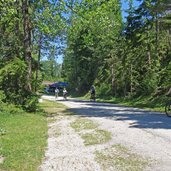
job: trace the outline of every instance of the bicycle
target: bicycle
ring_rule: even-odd
[[[95,94],[91,94],[90,99],[90,100],[95,102],[96,101],[96,97]]]

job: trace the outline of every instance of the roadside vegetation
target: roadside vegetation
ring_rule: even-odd
[[[41,163],[44,156],[45,147],[47,146],[47,137],[48,139],[47,130],[48,130],[47,126],[47,122],[52,122],[56,120],[55,116],[59,116],[59,120],[61,115],[67,114],[66,109],[64,105],[46,100],[44,100],[38,104],[38,112],[31,113],[27,113],[27,112],[13,105],[9,105],[1,104],[0,117],[0,170],[17,171],[23,170],[36,171],[38,167]],[[61,134],[60,130],[56,130],[55,135],[58,136]]]
[[[143,109],[147,109],[153,111],[164,112],[166,102],[169,101],[170,98],[163,95],[164,96],[152,97],[153,96],[139,97],[131,98],[127,97],[123,98],[111,97],[106,97],[98,98],[97,101],[101,102],[105,102],[117,104],[120,104],[124,106],[128,106],[135,107]]]
[[[101,151],[96,151],[95,153],[97,162],[99,163],[101,167],[104,171],[108,171],[109,168],[114,170],[127,171],[131,170],[132,171],[143,171],[150,163],[150,161],[144,158],[143,157],[132,152],[127,148],[122,145],[118,144],[114,145]]]
[[[79,134],[84,141],[85,146],[100,144],[106,143],[107,142],[111,140],[111,133],[105,130],[102,130],[98,129],[98,124],[89,119],[82,118],[78,118],[73,122],[71,123],[71,127]]]
[[[151,111],[164,112],[165,108],[165,104],[170,100],[171,100],[171,97],[166,96],[165,94],[158,96],[152,95],[154,96],[146,96],[132,97],[126,96],[128,97],[119,97],[109,96],[111,95],[107,96],[106,97],[106,93],[100,96],[99,95],[97,91],[97,96],[96,101],[99,102],[105,102],[110,103],[117,104],[125,106],[135,107],[143,109],[146,109]],[[83,100],[89,100],[90,98],[90,94],[89,91],[86,95],[79,97],[78,95],[77,97]]]
[[[47,116],[51,116],[55,115],[53,116],[60,114],[60,112],[66,112],[67,107],[64,105],[63,104],[52,101],[47,100],[43,99],[43,100],[40,104],[39,102],[39,107],[44,110],[47,115]]]
[[[28,113],[11,105],[7,106],[2,108],[4,109],[0,111],[0,158],[3,158],[3,160],[0,164],[0,170],[17,171],[23,170],[36,171],[42,160],[44,154],[44,150],[47,145],[47,121],[45,116],[44,113],[40,112],[34,113]]]

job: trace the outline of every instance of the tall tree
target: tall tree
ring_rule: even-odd
[[[23,39],[24,57],[27,64],[27,70],[26,79],[27,77],[26,86],[26,90],[30,92],[32,91],[31,83],[32,67],[32,62],[31,45],[31,34],[33,27],[32,28],[31,18],[31,14],[29,14],[30,1],[28,0],[22,0],[22,6],[23,22],[23,28],[24,32]]]
[[[100,67],[105,66],[107,67],[105,59],[112,58],[111,51],[113,44],[116,40],[120,30],[121,30],[121,21],[120,4],[117,0],[103,1],[94,1],[90,2],[90,1],[83,0],[80,4],[76,4],[70,19],[71,23],[68,32],[68,37],[66,55],[64,59],[64,66],[67,73],[66,75],[74,87],[76,87],[80,92],[84,92],[88,90],[90,86],[95,80],[97,78]],[[112,81],[110,77],[110,83],[110,86]],[[111,91],[111,85],[110,88]]]

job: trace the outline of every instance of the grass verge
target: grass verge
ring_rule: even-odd
[[[40,114],[34,114],[26,113],[23,111],[18,114],[17,113],[13,114],[4,111],[2,112],[1,110],[0,115],[0,127],[1,131],[0,136],[0,156],[4,158],[3,162],[0,165],[0,170],[17,171],[27,170],[30,171],[36,171],[41,162],[42,159],[44,154],[44,150],[47,144],[46,139],[47,141],[47,122],[46,117],[39,113]]]
[[[136,107],[139,108],[146,109],[152,111],[164,112],[164,108],[167,101],[169,100],[168,97],[164,96],[155,97],[147,96],[146,97],[130,98],[117,98],[113,97],[105,98],[106,97],[102,98],[98,98],[97,101],[101,102],[105,102],[119,104],[126,106]]]
[[[39,107],[45,111],[45,113],[47,113],[49,115],[55,114],[54,115],[56,114],[57,115],[61,112],[65,112],[67,108],[66,106],[60,103],[59,103],[52,101],[46,100],[42,99],[44,100],[39,104]]]
[[[37,171],[40,164],[41,164],[44,153],[45,148],[47,145],[47,136],[48,138],[47,131],[47,115],[50,121],[54,120],[54,115],[57,115],[66,110],[66,108],[64,105],[46,100],[43,100],[43,102],[39,104],[40,109],[45,112],[27,113],[18,109],[14,108],[11,106],[6,109],[7,110],[0,111],[0,162],[0,170],[17,171],[24,171],[22,170],[31,171]],[[55,133],[56,137],[60,135],[60,130],[57,130]]]
[[[119,144],[115,145],[113,145],[113,146],[102,151],[97,151],[95,152],[96,160],[100,165],[103,170],[106,171],[110,168],[110,169],[124,171],[142,171],[149,165],[149,161],[148,160],[143,158],[143,157],[131,152],[130,150],[123,146]]]

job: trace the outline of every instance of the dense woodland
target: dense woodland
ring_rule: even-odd
[[[92,83],[96,87],[98,96],[135,97],[165,93],[171,85],[171,4],[170,0],[138,0],[140,5],[135,8],[133,4],[133,0],[126,0],[129,5],[126,21],[122,16],[121,5],[122,1],[118,0],[18,0],[1,0],[0,3],[0,92],[0,103],[10,103],[21,106],[25,109],[30,111],[34,110],[37,100],[37,92],[40,88],[43,80],[51,80],[55,81],[62,80],[69,82],[70,89],[79,93],[87,93]],[[62,65],[57,63],[57,58],[62,55],[64,60]]]

